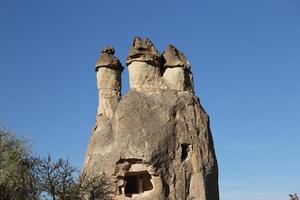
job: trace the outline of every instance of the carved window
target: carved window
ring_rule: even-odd
[[[126,174],[124,179],[126,183],[125,186],[125,196],[130,197],[134,194],[138,194],[142,193],[146,191],[149,191],[153,189],[153,186],[150,180],[151,179],[151,175],[146,171],[142,171],[140,172],[130,172]]]

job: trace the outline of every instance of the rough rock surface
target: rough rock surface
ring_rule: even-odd
[[[190,65],[184,54],[177,49],[176,47],[172,45],[168,45],[168,46],[165,51],[164,51],[162,56],[165,61],[164,66],[166,68],[171,67],[169,68],[176,67],[190,68]]]
[[[170,89],[180,90],[182,91],[187,90],[193,92],[194,92],[193,78],[192,73],[190,70],[190,64],[183,53],[178,50],[175,46],[171,45],[169,45],[163,53],[162,58],[163,56],[164,63],[163,68],[164,70],[163,77],[165,81],[169,86]]]
[[[129,52],[126,60],[126,64],[129,65],[131,62],[136,61],[146,62],[155,66],[159,66],[161,61],[161,56],[154,46],[150,39],[149,38],[145,38],[143,41],[141,38],[137,37],[135,37],[131,48]]]
[[[121,73],[124,68],[121,64],[118,58],[114,56],[115,51],[113,47],[107,45],[101,52],[100,58],[98,60],[95,68],[97,80],[97,87],[99,91],[99,98],[98,115],[103,114],[103,113],[110,118],[111,118],[121,98]]]
[[[114,56],[115,51],[113,47],[109,46],[107,46],[101,51],[101,55],[96,64],[96,66],[95,70],[97,71],[99,68],[104,67],[112,68],[118,70],[123,70],[123,68],[118,58]]]
[[[164,83],[164,74],[159,74],[150,77],[157,79],[151,89],[142,84],[137,89],[133,87],[122,98],[109,116],[105,112],[98,114],[95,126],[91,136],[84,165],[84,172],[91,176],[100,174],[104,172],[114,180],[115,192],[112,199],[159,200],[219,200],[218,181],[218,167],[213,145],[213,141],[209,126],[209,117],[201,106],[198,98],[187,88],[172,89],[168,83]],[[152,61],[142,59],[150,52],[146,51],[135,57],[138,61],[132,61],[128,62],[129,67],[136,62],[147,64],[147,68],[163,68],[163,63],[153,66],[156,57],[152,57]],[[129,73],[133,73],[134,69],[144,66],[136,66]],[[133,81],[139,82],[145,79],[136,80],[136,75]],[[185,80],[179,80],[180,85]],[[140,71],[135,74],[144,73]]]

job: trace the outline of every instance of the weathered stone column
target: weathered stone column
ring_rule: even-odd
[[[192,73],[190,69],[190,64],[183,53],[178,50],[177,48],[172,45],[169,45],[163,53],[163,58],[165,62],[164,66],[163,66],[165,70],[163,76],[163,77],[165,81],[168,85],[170,89],[178,90],[183,91],[189,91],[194,92],[194,88],[193,79]]]
[[[117,105],[121,98],[121,73],[124,69],[121,64],[118,58],[114,57],[114,48],[109,46],[101,50],[101,55],[96,64],[96,67],[97,87],[99,91],[99,96],[98,115],[105,114],[109,118],[111,118],[117,106]]]
[[[138,91],[149,91],[157,89],[160,87],[160,81],[161,77],[160,73],[161,57],[159,53],[151,41],[146,37],[143,41],[140,37],[135,37],[131,48],[127,57],[126,64],[128,65],[129,73],[129,79],[130,89]]]
[[[184,55],[173,46],[168,46],[162,57],[149,39],[142,40],[136,36],[127,58],[127,64],[129,69],[130,89],[121,100],[121,72],[123,68],[118,60],[114,55],[113,47],[108,47],[104,49],[96,66],[99,95],[99,107],[98,116],[90,140],[86,155],[83,173],[93,177],[105,175],[113,189],[109,194],[113,200],[219,200],[218,179],[218,165],[215,153],[208,115],[200,104],[199,98],[195,96],[190,66]]]

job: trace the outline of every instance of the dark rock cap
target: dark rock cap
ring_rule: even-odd
[[[171,45],[168,45],[168,46],[165,51],[164,51],[162,56],[165,62],[164,64],[164,68],[181,67],[185,68],[190,69],[190,65],[184,54],[178,50],[175,46]]]
[[[143,41],[140,37],[135,37],[131,48],[129,52],[126,60],[126,64],[128,65],[134,61],[137,61],[146,62],[150,64],[152,64],[156,66],[159,66],[161,61],[161,57],[159,53],[149,38],[145,38]]]
[[[121,64],[118,58],[114,56],[115,51],[113,47],[111,46],[106,46],[101,52],[100,58],[98,60],[96,64],[95,71],[98,71],[99,68],[104,67],[105,67],[122,71],[124,68]]]

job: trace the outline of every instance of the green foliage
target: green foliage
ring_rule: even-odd
[[[297,194],[295,193],[291,194],[289,194],[290,200],[299,200],[299,198]]]
[[[17,138],[12,132],[0,128],[0,200],[80,200],[84,199],[89,200],[109,200],[113,189],[108,178],[104,175],[97,177],[88,177],[80,174],[78,170],[70,164],[69,160],[59,159],[57,161],[53,161],[50,155],[44,158],[40,158],[33,155],[25,139]]]
[[[0,195],[2,200],[10,199],[19,200],[32,200],[37,199],[39,193],[36,186],[37,186],[35,176],[34,178],[33,166],[35,165],[35,161],[31,155],[29,147],[26,144],[25,140],[17,138],[11,131],[0,129]]]

